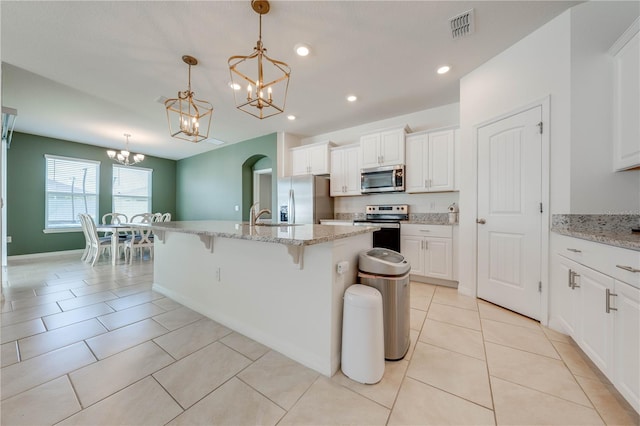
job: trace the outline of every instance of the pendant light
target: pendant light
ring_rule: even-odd
[[[194,94],[191,90],[191,67],[198,64],[198,60],[191,56],[185,55],[181,58],[189,67],[188,82],[188,86],[187,90],[178,92],[178,97],[173,99],[169,99],[164,102],[166,109],[169,126],[169,130],[172,137],[196,143],[208,138],[213,109],[212,105],[208,102],[203,100],[195,99]]]
[[[107,154],[109,158],[123,165],[128,166],[136,164],[144,160],[145,156],[142,154],[133,154],[133,157],[129,150],[129,140],[130,134],[125,133],[124,135],[126,138],[126,145],[125,149],[118,152],[112,150],[108,150]],[[132,161],[129,159],[132,158]]]
[[[267,0],[254,0],[250,3],[253,9],[259,16],[259,37],[253,53],[247,56],[231,56],[228,61],[231,77],[231,85],[234,89],[234,95],[237,108],[260,119],[266,118],[284,112],[291,69],[286,63],[270,58],[266,53],[267,49],[263,46],[261,33],[262,27],[262,15],[269,13],[270,5]]]

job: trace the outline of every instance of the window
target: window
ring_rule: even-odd
[[[55,156],[51,155],[45,155],[46,163],[46,181],[45,188],[46,196],[45,229],[54,229],[77,228],[81,226],[77,216],[80,213],[86,213],[92,216],[95,221],[98,212],[99,176],[100,162],[88,160]]]
[[[136,167],[113,165],[113,182],[112,186],[113,200],[112,204],[114,212],[123,213],[129,218],[136,214],[144,213],[148,213],[152,211],[152,200],[151,196],[152,180],[152,169],[148,169]]]

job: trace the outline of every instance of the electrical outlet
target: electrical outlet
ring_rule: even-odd
[[[221,268],[217,267],[219,268],[216,268],[216,281],[220,282],[221,280]]]
[[[436,209],[436,204],[435,202],[431,202],[430,205],[430,210],[433,211]]]
[[[240,210],[239,205],[236,205],[235,204],[234,209],[236,212]]]
[[[7,236],[6,238],[6,242],[9,243],[13,242],[12,241],[12,237],[11,236]]]

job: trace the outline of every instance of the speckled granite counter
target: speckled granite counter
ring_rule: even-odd
[[[409,220],[405,221],[401,221],[401,223],[413,224],[446,225],[453,225],[449,222],[448,213],[411,213],[409,216]],[[336,218],[333,220],[342,221],[365,220],[365,214],[346,213],[336,213]]]
[[[284,245],[303,246],[313,245],[373,232],[379,228],[373,227],[328,226],[320,225],[294,225],[272,226],[250,226],[247,222],[221,221],[177,221],[154,223],[150,226],[156,231],[176,232],[206,236],[239,239],[284,244]]]
[[[553,215],[551,231],[559,234],[601,243],[627,249],[640,251],[640,233],[632,233],[630,228],[637,227],[640,221],[640,215]]]

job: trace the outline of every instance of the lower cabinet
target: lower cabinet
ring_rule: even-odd
[[[551,269],[550,325],[561,328],[574,339],[583,351],[609,379],[636,411],[640,411],[640,289],[608,274],[617,274],[616,265],[620,260],[618,249],[600,244],[552,234],[553,255]],[[612,262],[613,268],[604,273],[591,267],[595,265],[600,268],[604,259]],[[634,254],[639,263],[640,254]],[[633,269],[640,269],[639,264]]]
[[[453,280],[453,251],[452,230],[451,226],[443,225],[427,225],[403,224],[401,227],[401,252],[411,264],[411,274],[442,279],[449,280]]]

